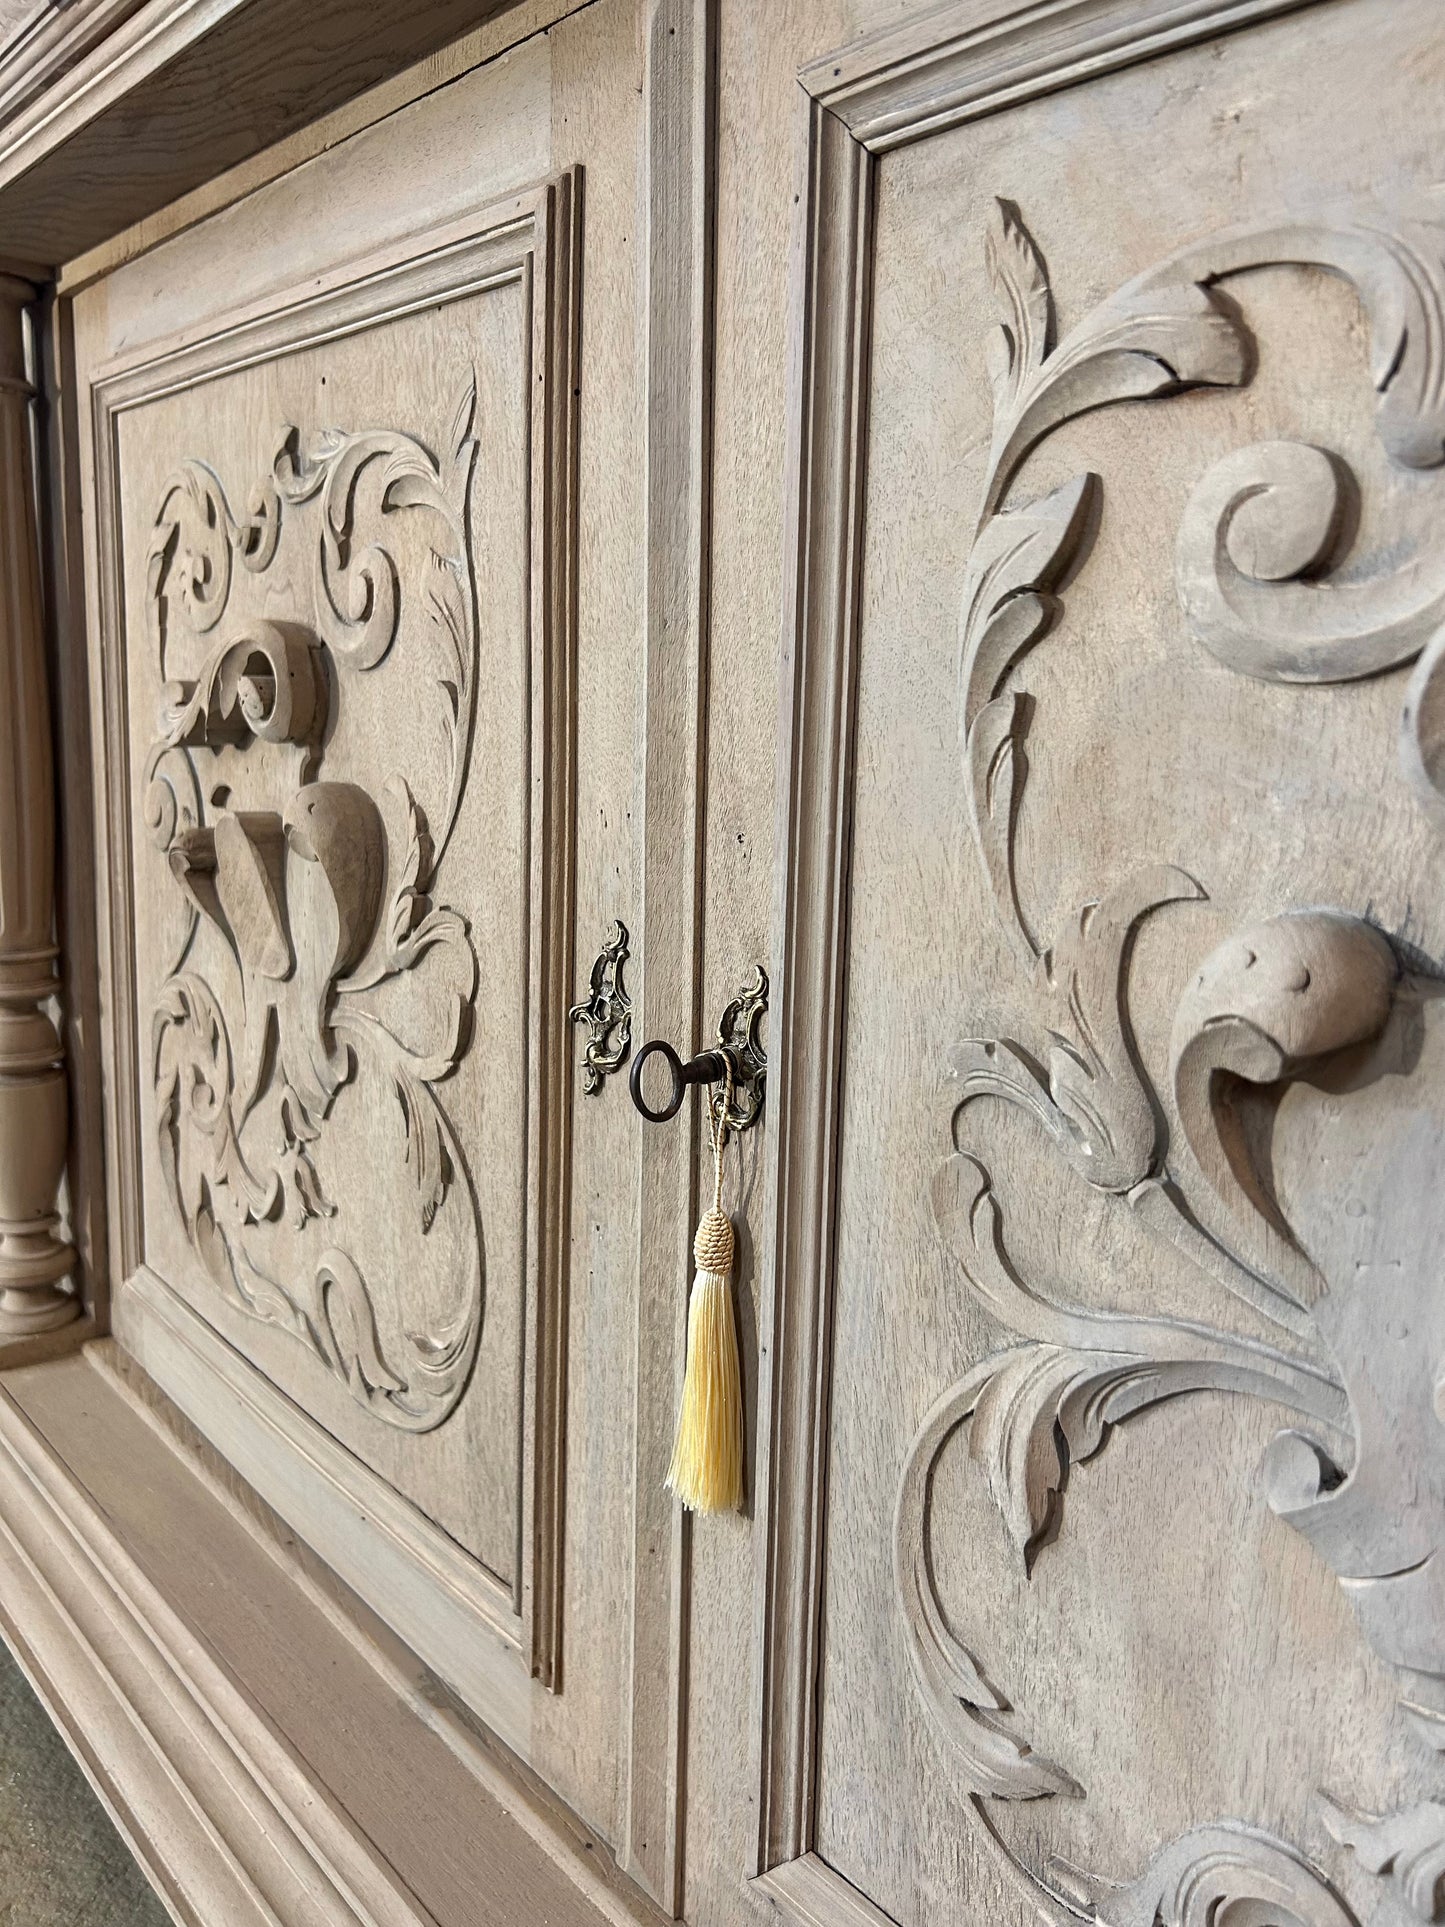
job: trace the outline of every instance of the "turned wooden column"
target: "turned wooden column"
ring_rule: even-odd
[[[25,371],[23,314],[36,292],[26,281],[0,274],[0,1341],[50,1330],[77,1317],[79,1302],[65,1284],[76,1254],[58,1235],[57,1195],[67,1156],[67,1094],[61,1041],[46,1005],[58,990],[54,928],[54,797],[30,435],[32,388]]]

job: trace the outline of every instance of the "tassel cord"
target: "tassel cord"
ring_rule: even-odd
[[[700,1222],[694,1242],[696,1270],[689,1303],[686,1368],[676,1439],[666,1483],[688,1509],[699,1512],[732,1511],[742,1504],[743,1435],[741,1374],[730,1280],[735,1246],[733,1227],[722,1209],[724,1159],[733,1095],[733,1067],[727,1057],[721,1100],[709,1100],[709,1120],[714,1179],[712,1205]]]
[[[712,1210],[715,1215],[722,1215],[722,1194],[724,1171],[724,1154],[728,1131],[727,1120],[732,1108],[734,1089],[733,1067],[730,1055],[723,1053],[725,1066],[723,1095],[715,1104],[709,1096],[709,1130],[714,1162],[714,1185]]]

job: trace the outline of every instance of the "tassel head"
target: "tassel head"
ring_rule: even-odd
[[[743,1497],[743,1432],[741,1376],[730,1276],[735,1252],[734,1230],[726,1214],[715,1207],[703,1216],[694,1240],[696,1271],[689,1302],[686,1369],[676,1440],[666,1484],[688,1509],[703,1513],[738,1509]]]
[[[731,1274],[735,1252],[735,1236],[732,1224],[726,1213],[718,1209],[709,1209],[700,1220],[694,1240],[694,1260],[697,1273],[711,1273],[727,1279]]]

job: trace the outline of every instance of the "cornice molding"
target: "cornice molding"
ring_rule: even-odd
[[[81,6],[41,17],[0,60],[0,255],[57,267],[417,61],[504,8],[505,0],[432,0],[422,9],[353,4],[347,0],[186,0],[81,0]]]

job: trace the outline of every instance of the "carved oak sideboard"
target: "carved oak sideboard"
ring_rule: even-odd
[[[1430,0],[523,0],[388,12],[326,0],[81,0],[15,10],[0,69],[0,1628],[178,1922],[416,1927],[686,1920],[700,1927],[1431,1927],[1445,1916],[1445,1000],[1445,14]],[[645,1124],[627,1090],[642,1045],[739,1050],[762,1106],[723,1152],[745,1407],[743,1508],[693,1518],[664,1487],[685,1360],[692,1231],[712,1185],[705,1100]]]

